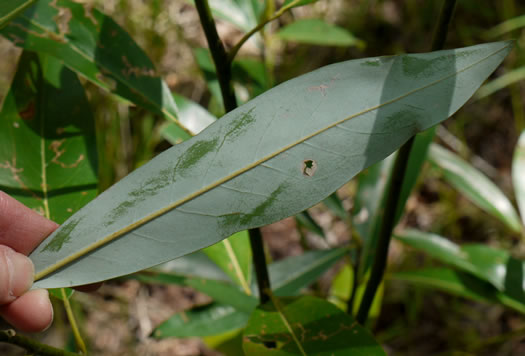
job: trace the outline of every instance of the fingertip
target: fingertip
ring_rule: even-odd
[[[28,292],[11,303],[0,307],[0,314],[3,318],[17,329],[26,332],[40,332],[49,328],[53,320],[53,310],[48,291],[44,289],[36,289]]]

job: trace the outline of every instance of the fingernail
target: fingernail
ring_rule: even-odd
[[[9,267],[10,289],[9,294],[13,296],[20,296],[30,289],[34,280],[34,266],[31,260],[26,256],[11,250],[6,253],[6,255]]]

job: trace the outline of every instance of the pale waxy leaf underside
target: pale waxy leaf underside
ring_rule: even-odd
[[[238,231],[271,223],[304,210],[325,198],[363,169],[386,157],[415,134],[441,122],[458,110],[501,62],[512,46],[512,42],[499,42],[461,49],[421,54],[360,59],[331,65],[281,84],[226,115],[193,138],[166,151],[110,188],[72,217],[31,254],[37,270],[37,287],[56,287],[86,284],[134,272],[189,253],[217,242]]]

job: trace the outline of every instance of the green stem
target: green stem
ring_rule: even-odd
[[[414,142],[414,137],[411,137],[400,149],[396,158],[390,181],[387,188],[387,198],[385,204],[385,209],[377,243],[376,252],[370,275],[361,304],[358,311],[357,320],[359,323],[364,324],[368,317],[369,311],[378,288],[382,281],[384,274],[387,262],[388,251],[392,233],[395,223],[395,217],[408,164]],[[445,0],[441,12],[434,35],[432,45],[432,51],[443,49],[448,30],[448,26],[451,20],[456,0]]]
[[[79,354],[74,353],[70,352],[43,344],[37,341],[21,335],[17,335],[15,331],[11,329],[7,330],[0,330],[0,342],[5,342],[19,346],[25,349],[28,353],[32,353],[37,354],[41,356],[79,356]]]
[[[452,17],[455,8],[456,0],[446,0],[441,11],[437,26],[434,35],[431,50],[435,51],[443,49],[447,37],[448,31],[448,27]]]
[[[250,37],[262,29],[269,23],[280,17],[282,15],[287,11],[296,5],[300,0],[295,0],[287,5],[281,8],[271,16],[266,19],[260,23],[255,27],[243,36],[239,41],[230,51],[228,57],[229,62],[232,63],[239,50]]]
[[[352,286],[349,298],[347,301],[347,314],[353,315],[354,306],[357,293],[357,290],[359,286],[359,280],[357,274],[358,268],[360,264],[360,260],[362,248],[359,244],[356,249],[355,259],[352,259],[350,255],[349,260],[349,264],[353,269],[353,273]]]
[[[256,275],[259,292],[260,304],[264,304],[272,299],[270,295],[271,288],[267,266],[262,236],[260,229],[256,229],[250,229],[249,232],[250,239],[250,243],[252,250],[253,260],[255,268]]]
[[[401,147],[396,158],[388,188],[388,192],[383,220],[379,232],[375,256],[370,275],[358,312],[357,319],[359,323],[364,324],[368,317],[369,311],[378,288],[382,281],[387,261],[388,252],[392,231],[394,227],[396,209],[401,193],[402,184],[404,179],[409,157],[414,141],[414,136],[410,140]]]
[[[195,0],[195,4],[199,15],[200,21],[204,31],[213,60],[215,64],[217,75],[221,90],[222,97],[226,112],[229,112],[237,107],[236,99],[234,93],[231,81],[231,64],[223,44],[218,35],[216,28],[215,22],[212,16],[207,0]]]
[[[78,350],[80,350],[83,354],[87,354],[87,350],[79,330],[70,302],[65,290],[65,288],[60,288],[61,293],[65,310],[72,330]]]
[[[196,0],[195,2],[203,29],[205,33],[210,50],[216,68],[226,113],[238,107],[232,86],[231,63],[217,32],[215,22],[212,16],[207,0]],[[260,229],[249,229],[250,242],[260,294],[260,301],[262,305],[270,299],[267,291],[270,291],[270,281],[266,262],[263,241]]]

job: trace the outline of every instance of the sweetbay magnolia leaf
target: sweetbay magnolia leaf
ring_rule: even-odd
[[[500,42],[460,49],[422,54],[361,59],[330,65],[282,84],[229,113],[195,137],[166,151],[113,186],[73,216],[41,244],[31,255],[37,271],[37,287],[61,287],[90,283],[134,272],[206,247],[239,231],[268,224],[302,211],[325,198],[363,169],[386,157],[415,134],[444,120],[458,110],[500,63],[513,46],[511,42]]]

